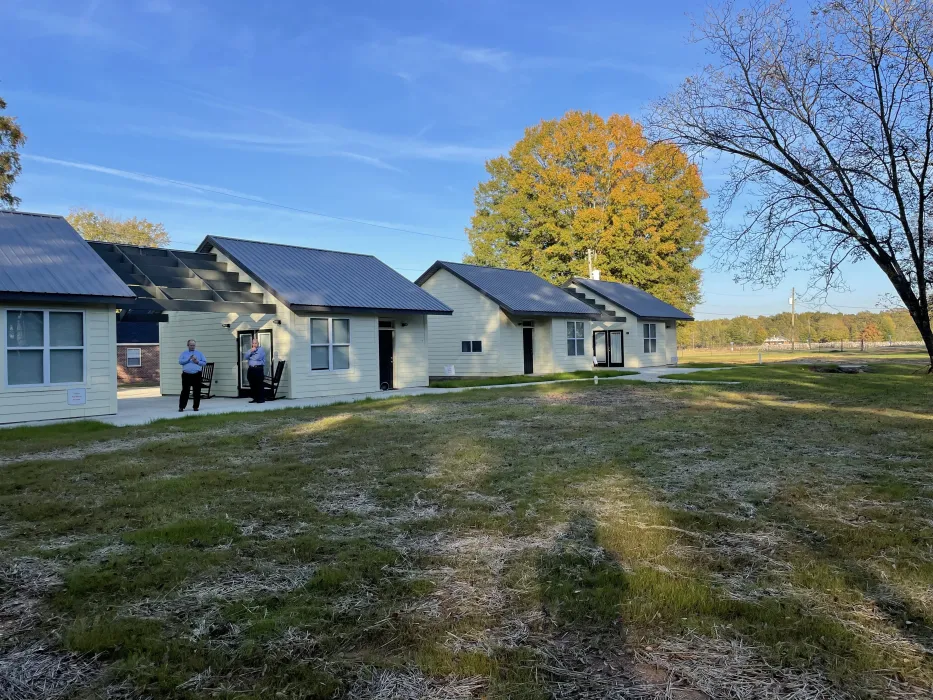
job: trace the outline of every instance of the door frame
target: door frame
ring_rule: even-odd
[[[594,365],[598,367],[624,367],[624,331],[620,330],[600,329],[592,330],[592,345],[593,349]],[[597,343],[597,334],[603,334],[602,342],[604,347],[606,362],[595,362]],[[619,346],[622,356],[616,361],[612,353],[612,334],[618,334],[620,339]]]
[[[253,329],[237,330],[235,334],[236,349],[237,355],[237,396],[240,398],[251,397],[251,391],[248,385],[244,388],[241,384],[243,375],[242,368],[243,359],[241,349],[241,336],[246,335],[253,337],[258,333],[269,333],[269,350],[267,353],[267,372],[271,367],[274,372],[274,334],[272,328],[263,328],[261,329]]]
[[[377,364],[379,375],[379,390],[395,390],[395,344],[396,336],[395,329],[391,327],[379,327],[378,332],[377,357]],[[391,370],[392,375],[389,382],[384,382],[382,374],[382,359],[383,333],[386,333],[390,339],[391,347],[391,354],[390,358]],[[383,389],[384,383],[387,383],[388,387]]]
[[[534,327],[530,326],[523,326],[523,374],[529,375],[534,373]],[[530,355],[526,352],[529,345],[531,350]]]

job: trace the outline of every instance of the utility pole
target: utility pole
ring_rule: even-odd
[[[795,351],[795,305],[796,299],[795,292],[795,288],[792,287],[792,293],[789,302],[791,306],[792,312],[791,339],[792,348],[792,352]]]

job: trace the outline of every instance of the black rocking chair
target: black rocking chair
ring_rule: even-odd
[[[284,360],[280,360],[276,365],[273,377],[263,377],[263,386],[267,400],[275,400],[277,397],[277,393],[286,363]]]
[[[213,398],[213,394],[211,394],[212,381],[214,369],[214,363],[210,362],[205,364],[202,370],[202,377],[200,389],[202,399],[208,399]]]

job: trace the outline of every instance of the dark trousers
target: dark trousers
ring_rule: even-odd
[[[256,403],[262,403],[265,401],[263,384],[264,376],[264,366],[249,366],[247,372],[247,379],[250,387],[251,397]]]
[[[194,410],[199,410],[201,395],[202,373],[182,373],[182,388],[179,400],[179,410],[185,410],[192,387],[194,391],[193,406]]]

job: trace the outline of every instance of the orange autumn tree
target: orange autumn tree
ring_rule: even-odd
[[[492,159],[485,165],[491,179],[478,185],[475,195],[476,210],[468,234],[472,251],[465,262],[532,271],[558,285],[572,277],[588,275],[587,250],[593,250],[594,265],[605,279],[633,284],[689,312],[699,300],[700,272],[692,265],[702,251],[708,217],[702,203],[707,196],[698,170],[675,145],[649,143],[639,124],[627,116],[613,115],[606,119],[592,113],[570,111],[564,117],[530,127],[508,155]]]

